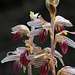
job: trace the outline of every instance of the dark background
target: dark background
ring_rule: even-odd
[[[24,46],[24,43],[21,41],[25,38],[27,38],[26,36],[21,39],[17,41],[13,41],[12,39],[13,35],[11,33],[11,28],[16,25],[21,24],[25,24],[30,20],[29,16],[29,12],[32,11],[36,13],[37,12],[39,12],[45,20],[49,21],[50,23],[50,18],[49,13],[45,6],[45,0],[0,0],[0,61],[5,57],[7,52],[13,50],[15,50],[17,47]],[[75,31],[75,19],[74,21],[75,15],[75,1],[73,0],[60,0],[60,3],[58,7],[57,8],[57,15],[61,15],[61,16],[65,17],[65,18],[70,20],[74,26],[71,28],[65,28],[68,29],[70,31]],[[65,65],[74,66],[75,68],[75,49],[74,49],[70,47],[69,48],[68,52],[67,54],[63,56],[63,59],[65,63]],[[1,64],[0,62],[0,75],[16,75],[13,72],[13,62],[7,62],[9,63]],[[49,46],[49,36],[48,36],[44,44],[41,45],[39,42],[38,37],[35,38],[35,43],[43,47]],[[39,74],[38,69],[34,70],[33,68],[34,75],[38,75]],[[75,41],[75,38],[74,40],[75,36],[74,35],[70,35],[69,33],[68,37],[69,37]],[[60,62],[59,61],[58,59],[58,66],[57,70],[61,68],[62,66]],[[58,45],[57,44],[57,48],[56,48],[61,54],[61,51]]]

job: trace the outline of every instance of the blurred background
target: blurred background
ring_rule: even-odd
[[[11,33],[11,28],[16,25],[23,24],[27,25],[26,24],[29,20],[30,22],[30,18],[29,15],[30,11],[32,11],[36,13],[39,12],[46,21],[50,22],[50,16],[48,10],[46,8],[45,4],[45,0],[0,0],[0,61],[5,57],[8,51],[10,51],[14,50],[18,47],[24,46],[24,43],[21,41],[26,38],[27,40],[27,37],[25,36],[21,39],[17,41],[14,41],[12,40],[13,36]],[[73,0],[60,0],[60,3],[57,8],[57,15],[60,15],[71,21],[74,26],[70,28],[65,28],[68,29],[70,31],[75,31],[75,1]],[[70,47],[69,48],[67,54],[63,56],[63,58],[65,65],[74,66],[75,68],[75,49],[74,49]],[[13,62],[7,62],[9,63],[1,64],[0,62],[0,75],[16,75],[13,72]],[[45,46],[49,46],[50,43],[48,42],[49,40],[49,36],[47,37],[45,42],[44,44],[40,44],[38,39],[38,35],[35,39],[35,43],[38,45],[42,46],[42,48],[47,47]],[[33,69],[33,74],[35,75],[39,75],[39,70],[37,69]],[[59,61],[58,59],[58,68],[55,70],[59,70],[62,66],[60,62]],[[74,35],[70,35],[69,33],[68,37],[69,37],[75,41],[75,37]],[[59,45],[58,44],[56,50],[57,50],[63,55],[61,52],[60,47],[59,49]],[[27,70],[26,73],[25,75],[27,75]],[[23,75],[22,71],[21,74],[22,75]]]

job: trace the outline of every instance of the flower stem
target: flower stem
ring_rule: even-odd
[[[28,67],[28,75],[32,75],[32,70],[31,65],[26,66]]]
[[[54,45],[54,28],[55,24],[54,19],[52,16],[51,19],[52,28],[52,32],[51,45],[51,53],[54,58],[54,50],[55,52]],[[55,69],[55,65],[53,63],[53,68],[52,75],[56,75]]]
[[[51,21],[52,27],[52,33],[51,44],[51,52],[54,57],[54,26],[55,24],[54,19],[55,18],[51,17]]]

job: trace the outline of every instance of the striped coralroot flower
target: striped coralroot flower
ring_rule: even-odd
[[[66,66],[62,68],[57,72],[57,75],[75,75],[75,68],[70,66]]]
[[[69,38],[65,36],[63,36],[68,34],[66,33],[75,34],[75,32],[70,32],[66,30],[65,30],[61,32],[57,34],[56,33],[55,39],[58,43],[59,42],[60,47],[64,55],[65,54],[66,54],[68,50],[68,45],[74,48],[75,48],[75,42]],[[63,34],[64,32],[64,35],[61,35]]]
[[[22,35],[27,35],[29,32],[29,28],[27,26],[23,25],[18,25],[12,28],[12,32],[10,33],[15,34],[13,38],[13,40],[18,40],[24,36]]]

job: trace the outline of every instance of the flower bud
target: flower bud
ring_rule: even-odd
[[[46,0],[46,6],[48,10],[49,8],[49,3],[52,3],[56,8],[58,6],[59,2],[59,0]]]

